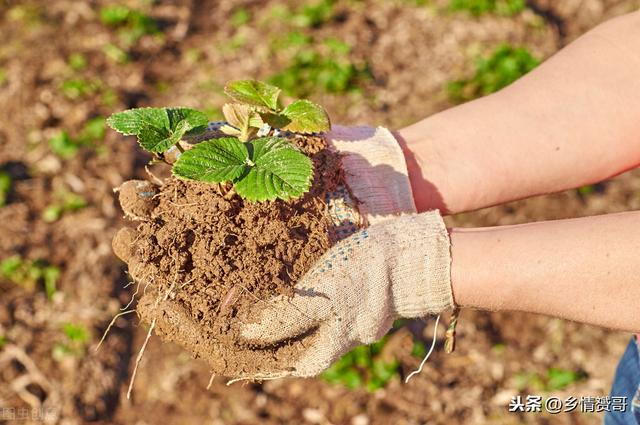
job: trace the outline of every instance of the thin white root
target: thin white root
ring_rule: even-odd
[[[206,388],[208,390],[210,389],[213,383],[214,379],[216,375],[216,374],[212,372],[212,373],[209,380],[208,384]]]
[[[237,378],[232,379],[227,382],[226,385],[229,386],[234,383],[242,381],[258,381],[273,380],[283,378],[289,376],[293,376],[289,373],[285,372],[281,372],[274,374],[258,374],[250,376],[245,376]]]
[[[150,340],[153,330],[156,324],[156,318],[154,318],[151,323],[144,342],[138,354],[132,374],[127,393],[127,398],[129,401],[139,365],[142,359],[145,350],[149,340]]]
[[[128,309],[135,299],[135,296],[138,294],[140,286],[140,283],[138,283],[135,291],[132,295],[130,300],[127,305],[121,308],[120,310],[123,311]]]
[[[408,375],[405,380],[405,383],[408,383],[411,378],[415,375],[421,373],[424,366],[427,360],[431,354],[434,349],[437,337],[437,329],[440,318],[440,315],[438,315],[435,322],[433,340],[430,348],[428,352],[420,364],[419,368]]]
[[[148,166],[149,165],[145,165],[145,170],[148,175],[160,186],[163,186],[164,184],[161,179],[159,179],[156,175],[152,173]]]
[[[157,318],[153,318],[148,331],[144,342],[137,356],[133,372],[130,380],[129,387],[127,393],[127,399],[130,399],[131,394],[137,373],[138,368],[143,356],[144,352],[149,341],[156,324]],[[155,301],[154,306],[154,311],[158,306],[161,301],[166,301],[171,293],[174,289],[177,283],[174,281],[170,288],[164,293],[164,296],[158,296]]]
[[[117,314],[113,317],[110,323],[107,328],[103,334],[101,339],[95,349],[96,353],[98,351],[101,345],[104,341],[105,340],[108,333],[114,324],[117,319],[122,316],[136,311],[134,310],[129,310]]]

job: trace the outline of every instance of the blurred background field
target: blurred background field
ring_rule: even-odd
[[[456,353],[447,356],[442,350],[443,326],[438,333],[438,347],[421,374],[405,385],[401,380],[418,365],[434,333],[430,322],[399,323],[395,331],[375,346],[357,348],[321,377],[313,380],[284,380],[226,386],[224,377],[214,377],[210,390],[207,366],[153,337],[145,354],[131,401],[124,397],[135,357],[147,330],[132,313],[120,318],[98,352],[94,350],[109,321],[134,295],[121,263],[112,255],[110,241],[122,220],[111,189],[131,177],[145,177],[146,158],[134,144],[105,129],[105,117],[115,111],[138,106],[182,105],[206,110],[211,119],[219,119],[225,81],[242,78],[260,78],[281,86],[289,96],[307,96],[327,107],[334,123],[383,125],[395,129],[454,105],[496,91],[526,73],[563,46],[603,20],[637,9],[639,0],[403,0],[215,1],[211,0],[23,1],[0,0],[0,339],[0,408],[45,408],[50,423],[159,424],[455,424],[462,423],[597,424],[601,415],[576,412],[557,415],[508,412],[507,405],[513,395],[606,396],[615,368],[629,335],[533,315],[463,311]],[[601,184],[453,217],[448,222],[462,226],[498,225],[620,211],[640,208],[640,172],[631,172]]]

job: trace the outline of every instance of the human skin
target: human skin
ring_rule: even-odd
[[[640,165],[640,72],[640,13],[636,12],[609,21],[588,32],[527,75],[502,91],[434,115],[396,133],[406,158],[414,197],[419,211],[437,208],[444,213],[464,212],[536,195],[560,191],[600,181]],[[631,212],[588,218],[479,229],[451,229],[452,285],[455,301],[459,306],[493,310],[512,310],[539,313],[622,330],[640,331],[638,308],[640,289],[638,258],[640,251],[640,213]]]
[[[452,257],[451,279],[454,299],[459,306],[498,311],[520,311],[544,314],[610,328],[635,332],[640,331],[640,315],[637,310],[640,297],[640,212],[628,212],[591,217],[476,229],[451,229]]]

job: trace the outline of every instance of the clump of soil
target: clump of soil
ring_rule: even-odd
[[[119,192],[124,211],[132,210],[126,206],[133,199],[132,190],[149,199],[150,209],[136,207],[130,217],[143,220],[134,232],[126,229],[114,241],[114,251],[129,263],[129,272],[139,286],[140,294],[144,288],[146,293],[137,306],[138,313],[147,323],[156,320],[155,332],[166,340],[176,342],[198,357],[204,358],[210,365],[214,373],[230,376],[244,376],[278,368],[296,353],[300,344],[293,344],[254,351],[239,342],[235,325],[238,318],[257,302],[265,301],[277,294],[292,296],[294,285],[332,244],[330,233],[332,222],[325,202],[326,194],[344,183],[339,154],[330,150],[322,136],[306,137],[296,136],[292,140],[313,159],[314,178],[311,190],[301,198],[285,202],[280,200],[260,203],[245,202],[228,187],[168,178],[162,186],[152,186],[147,182],[132,182]]]

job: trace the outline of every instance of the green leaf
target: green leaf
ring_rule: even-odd
[[[65,323],[63,326],[63,331],[69,340],[76,342],[81,342],[83,343],[89,341],[89,334],[88,330],[84,326],[71,323]]]
[[[280,114],[274,113],[265,113],[261,115],[262,120],[267,123],[270,127],[280,129],[286,128],[285,127],[292,122],[292,121],[281,113]]]
[[[286,139],[271,137],[267,137],[254,140],[249,143],[250,155],[249,172],[241,177],[235,184],[235,189],[240,196],[251,201],[259,201],[272,200],[278,198],[286,200],[298,197],[307,191],[311,185],[313,174],[313,167],[311,159],[290,144]]]
[[[0,170],[0,207],[2,207],[6,204],[7,200],[12,184],[12,179],[10,174],[4,170]]]
[[[167,114],[165,110],[161,108],[138,108],[112,114],[107,120],[107,124],[113,129],[125,135],[138,135],[143,127],[147,126],[161,128],[169,128],[169,122]]]
[[[239,80],[227,84],[224,90],[226,94],[234,100],[238,102],[260,107],[265,107],[271,110],[278,110],[278,98],[281,91],[279,88],[256,80]]]
[[[175,144],[184,136],[204,130],[208,122],[206,115],[198,111],[186,108],[137,108],[114,114],[107,119],[107,124],[115,130],[125,135],[136,135],[141,146],[151,152],[163,152]]]
[[[272,200],[278,198],[286,200],[300,196],[310,188],[313,172],[312,161],[285,139],[272,137],[260,138],[244,144],[236,138],[229,137],[205,141],[180,155],[173,167],[173,173],[181,178],[214,183],[233,181],[237,193],[244,199],[255,201]]]
[[[246,145],[236,138],[224,138],[214,139],[202,142],[191,149],[181,154],[173,167],[173,173],[177,176],[181,178],[214,183],[218,183],[231,181],[241,176],[246,169],[249,155]]]
[[[262,125],[262,121],[255,111],[255,108],[249,105],[234,103],[224,104],[222,110],[225,118],[232,127],[231,130],[226,124],[221,130],[227,134],[237,136],[241,141],[245,142],[247,141],[256,134],[257,130]]]
[[[321,132],[330,130],[330,121],[327,112],[320,106],[307,100],[297,100],[289,105],[282,111],[282,115],[288,118],[291,122],[282,129],[289,131],[303,133]]]
[[[206,129],[208,123],[208,119],[206,115],[199,111],[187,108],[164,108],[168,116],[170,124],[170,128],[174,130],[178,128],[182,125],[187,128],[186,133],[194,133]]]
[[[46,266],[43,270],[43,276],[45,292],[48,299],[52,299],[56,292],[57,283],[60,275],[60,269],[54,266]]]
[[[72,139],[66,131],[60,131],[49,140],[49,145],[52,151],[58,156],[64,159],[68,159],[72,157],[77,153],[80,148],[80,143],[76,140]]]

